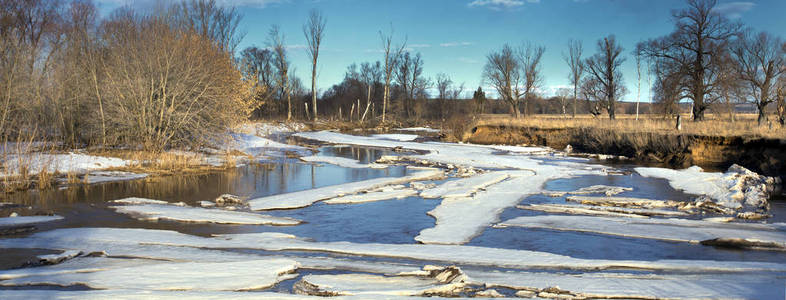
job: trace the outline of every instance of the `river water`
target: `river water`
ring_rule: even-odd
[[[38,232],[62,228],[89,227],[140,228],[169,230],[200,236],[234,233],[273,232],[287,233],[319,242],[338,242],[400,244],[417,244],[414,238],[420,231],[434,226],[435,219],[426,214],[440,204],[440,199],[425,199],[415,196],[405,198],[357,204],[337,205],[319,203],[300,209],[267,211],[267,215],[295,218],[306,222],[296,226],[233,225],[184,223],[167,221],[150,222],[138,220],[108,208],[108,201],[129,197],[138,197],[185,203],[196,207],[200,201],[211,201],[221,194],[231,194],[253,198],[375,178],[406,176],[410,171],[404,166],[393,166],[383,169],[355,169],[326,164],[309,164],[291,158],[243,166],[230,170],[205,174],[180,175],[121,182],[113,182],[39,191],[34,190],[7,195],[2,201],[19,204],[31,208],[20,207],[1,209],[0,215],[5,216],[14,210],[27,214],[50,213],[63,216],[64,220],[36,225]],[[599,234],[540,229],[488,227],[466,245],[497,248],[531,250],[588,259],[633,260],[649,261],[667,259],[775,262],[786,263],[786,251],[755,251],[712,247],[695,244],[611,236]],[[684,201],[696,198],[671,188],[666,180],[642,177],[631,171],[635,165],[614,165],[628,175],[612,176],[591,175],[547,181],[545,190],[570,191],[593,185],[625,186],[635,188],[623,196]],[[389,150],[351,146],[322,146],[318,155],[352,158],[364,163],[374,162],[383,155],[395,154]],[[0,256],[0,269],[18,268],[36,255],[56,252],[44,249],[4,249],[4,255]],[[786,218],[786,201],[776,198],[771,200],[771,222],[784,222]],[[564,197],[551,197],[538,194],[523,198],[520,204],[565,203]],[[546,214],[509,207],[500,216],[500,221],[522,216],[534,216]],[[287,293],[295,279],[276,285],[274,290]],[[26,233],[1,238],[24,237]],[[318,270],[306,274],[321,274]]]

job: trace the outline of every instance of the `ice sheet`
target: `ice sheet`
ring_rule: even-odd
[[[259,225],[296,225],[302,222],[294,219],[269,216],[255,213],[204,208],[155,203],[158,201],[154,200],[145,203],[138,198],[122,199],[119,202],[137,202],[137,204],[110,207],[120,213],[131,215],[139,219],[144,220],[156,221],[162,219],[182,222],[205,223],[232,224]]]
[[[709,272],[744,272],[767,271],[786,272],[786,264],[757,262],[690,260],[665,260],[645,261],[623,260],[582,259],[561,255],[534,251],[455,245],[383,244],[376,243],[318,242],[308,241],[286,234],[268,232],[264,233],[230,234],[209,238],[193,236],[165,230],[107,228],[69,228],[36,233],[24,238],[0,239],[0,248],[13,248],[78,249],[86,252],[106,250],[110,253],[121,251],[129,256],[135,251],[153,257],[178,257],[192,259],[212,257],[214,261],[218,259],[239,259],[219,250],[214,255],[208,256],[204,249],[214,249],[241,248],[274,251],[312,251],[376,257],[403,258],[426,261],[520,269],[559,269],[580,270],[635,269],[672,271]],[[163,247],[159,249],[149,249],[154,246]],[[188,253],[192,247],[196,253]],[[168,249],[173,252],[167,253],[161,252]]]
[[[740,223],[724,223],[696,220],[654,218],[644,219],[579,216],[569,216],[547,215],[548,216],[518,217],[501,223],[497,226],[513,226],[518,227],[587,232],[630,237],[695,243],[720,238],[729,238],[778,244],[782,248],[786,248],[786,229],[783,225],[775,224]]]
[[[621,217],[635,217],[644,218],[652,216],[687,216],[688,214],[684,212],[658,209],[644,209],[617,207],[582,205],[539,204],[532,204],[528,205],[516,206],[521,209],[522,209],[552,213],[560,213],[586,215],[612,216]]]
[[[50,222],[64,219],[63,217],[55,215],[56,216],[28,216],[6,217],[0,217],[0,227],[10,227],[23,226],[32,224]]]
[[[511,179],[488,186],[485,191],[478,192],[473,197],[444,198],[440,205],[428,213],[436,219],[435,227],[422,230],[415,240],[427,244],[460,244],[468,242],[473,237],[481,233],[483,229],[495,222],[499,221],[498,216],[504,209],[515,205],[528,195],[539,192],[541,187],[550,177],[533,175],[529,172],[512,172],[507,172]]]
[[[431,179],[443,176],[443,171],[436,169],[419,171],[407,176],[401,177],[387,177],[330,186],[302,191],[263,197],[249,200],[248,203],[252,210],[291,209],[305,207],[319,201],[342,196],[371,190],[385,186],[421,180]]]
[[[648,168],[642,167],[634,169],[642,176],[667,179],[673,188],[697,195],[706,195],[718,204],[735,209],[749,208],[756,209],[766,209],[768,199],[779,182],[777,179],[760,175],[734,164],[725,173],[713,172],[705,172],[699,167],[695,166],[682,170],[676,170],[660,168]]]
[[[326,163],[336,165],[341,167],[350,168],[357,168],[361,169],[366,168],[373,168],[377,169],[389,167],[387,165],[374,163],[368,164],[363,164],[356,160],[341,157],[325,156],[306,156],[299,158],[302,160],[307,162],[311,162]]]
[[[407,188],[403,189],[399,189],[384,191],[377,191],[344,196],[330,199],[324,202],[328,204],[347,204],[371,202],[393,199],[399,199],[416,195],[417,191]]]
[[[373,137],[382,139],[386,139],[396,141],[413,141],[419,137],[418,135],[412,134],[374,134]]]
[[[92,272],[66,273],[54,275],[38,275],[16,278],[0,281],[0,285],[6,286],[36,284],[44,284],[64,286],[83,284],[95,289],[134,289],[157,290],[231,291],[261,289],[269,287],[287,277],[281,275],[295,271],[297,264],[294,260],[282,259],[263,259],[234,262],[190,262],[174,263],[170,262],[146,265],[126,267]]]
[[[421,197],[426,198],[468,197],[480,189],[481,189],[504,180],[509,176],[507,172],[490,172],[467,178],[458,179],[446,182],[433,188],[424,190],[420,194]]]

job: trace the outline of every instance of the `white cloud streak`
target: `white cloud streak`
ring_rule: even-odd
[[[440,46],[443,47],[451,47],[464,46],[468,46],[474,44],[470,42],[447,42],[445,43],[441,43]]]
[[[729,18],[736,19],[741,17],[743,13],[748,11],[757,5],[752,2],[728,2],[730,3],[725,3],[717,5],[713,10],[715,12],[721,15],[727,16]]]

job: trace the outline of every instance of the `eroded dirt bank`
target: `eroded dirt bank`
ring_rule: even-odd
[[[672,167],[681,168],[696,165],[706,168],[725,169],[736,163],[761,174],[772,176],[786,177],[786,140],[749,137],[735,137],[703,136],[677,133],[645,132],[638,133],[624,132],[616,132],[612,130],[593,128],[573,128],[547,129],[527,127],[515,127],[500,125],[480,125],[471,128],[463,136],[464,141],[481,144],[500,144],[513,145],[524,144],[548,146],[557,149],[563,149],[570,145],[574,152],[581,152],[625,156],[640,161],[665,164]]]

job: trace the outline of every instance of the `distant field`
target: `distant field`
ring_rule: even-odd
[[[698,122],[691,121],[688,114],[682,115],[682,131],[675,130],[676,118],[665,118],[660,115],[640,115],[639,120],[635,120],[635,115],[625,114],[617,115],[617,120],[612,121],[607,118],[595,118],[589,114],[579,115],[575,118],[561,115],[539,115],[523,116],[518,119],[502,114],[483,114],[476,121],[476,125],[502,125],[520,127],[532,127],[548,129],[586,127],[612,129],[622,132],[643,132],[682,133],[709,136],[758,136],[762,137],[786,139],[786,129],[776,122],[766,123],[760,126],[756,123],[757,114],[735,114],[735,122],[731,122],[727,115],[720,115],[706,114],[706,121]]]

